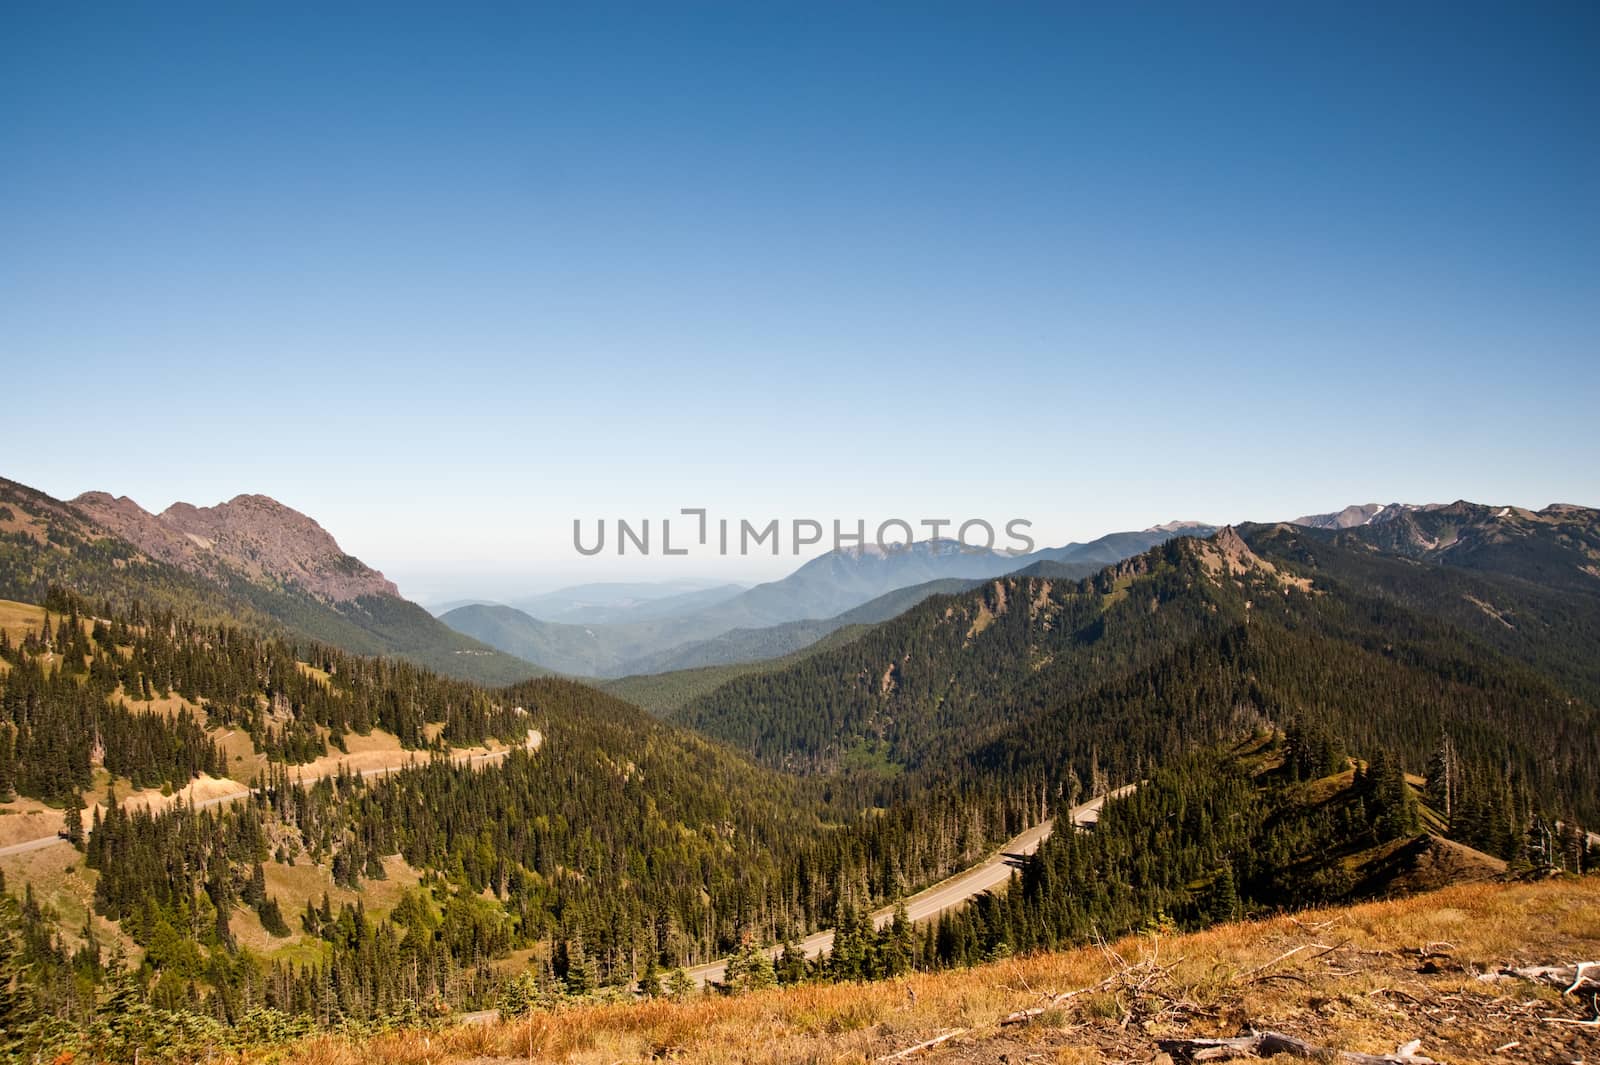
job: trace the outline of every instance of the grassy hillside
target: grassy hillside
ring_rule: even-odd
[[[646,1062],[668,1056],[680,1063],[877,1061],[943,1037],[915,1060],[932,1062],[1049,1061],[1065,1065],[1158,1060],[1165,1040],[1235,1035],[1246,1022],[1338,1051],[1387,1054],[1416,1039],[1423,1055],[1451,1063],[1583,1060],[1594,1037],[1579,1023],[1594,1017],[1588,1000],[1510,976],[1487,984],[1477,974],[1513,964],[1564,963],[1600,957],[1600,879],[1461,886],[1428,895],[1224,925],[1190,935],[1135,935],[1097,947],[1004,960],[970,970],[920,975],[880,984],[799,986],[747,995],[580,1007],[497,1024],[363,1037],[322,1036],[289,1049],[289,1065],[353,1065],[368,1062],[482,1063],[533,1056],[550,1062]]]

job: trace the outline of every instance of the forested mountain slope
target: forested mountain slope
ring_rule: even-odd
[[[539,674],[543,670],[452,630],[403,597],[381,575],[346,553],[310,519],[263,497],[243,497],[214,509],[176,505],[159,518],[129,501],[94,492],[70,504],[0,477],[0,597],[39,603],[53,584],[93,599],[173,608],[190,615],[296,634],[361,654],[400,656],[448,674],[490,683],[508,683]]]
[[[120,966],[101,971],[108,943],[128,949],[153,1004],[237,1021],[254,1003],[323,1018],[380,1016],[429,1000],[464,1008],[492,1000],[502,978],[490,965],[535,952],[567,986],[627,985],[646,967],[689,964],[728,953],[744,935],[797,935],[830,921],[845,897],[875,906],[979,859],[1035,812],[997,792],[925,797],[916,806],[884,811],[848,786],[782,776],[584,685],[544,678],[493,692],[393,660],[365,659],[150,608],[118,613],[57,592],[42,615],[0,627],[0,818],[47,802],[83,861],[64,842],[0,857],[37,939],[38,997],[49,1016],[82,1019],[96,992],[72,972],[109,981]],[[441,757],[370,778],[347,771],[303,776],[302,768],[381,734]],[[255,797],[198,807],[130,789],[177,791],[198,777],[246,773]],[[512,745],[503,757],[464,765],[442,758],[447,749],[483,743]]]
[[[1587,573],[1600,559],[1600,550],[1586,544],[1600,527],[1600,513],[1589,510],[1583,522],[1527,522],[1517,541],[1467,547],[1422,559],[1391,553],[1372,542],[1375,535],[1367,529],[1332,532],[1289,525],[1243,526],[1239,531],[1254,550],[1293,566],[1319,582],[1429,617],[1452,629],[1458,629],[1554,679],[1593,705],[1600,705],[1600,578]]]
[[[777,672],[739,678],[683,708],[677,719],[743,747],[770,764],[820,772],[871,758],[926,779],[1035,779],[1045,791],[1060,792],[1105,776],[1127,781],[1194,744],[1225,738],[1265,721],[1318,720],[1356,749],[1390,748],[1412,769],[1421,769],[1443,736],[1486,771],[1492,762],[1528,782],[1540,797],[1591,823],[1600,817],[1600,801],[1586,784],[1600,769],[1600,722],[1593,703],[1563,682],[1594,647],[1593,627],[1553,630],[1516,657],[1450,616],[1400,605],[1374,587],[1320,575],[1285,555],[1257,554],[1231,529],[1208,540],[1179,539],[1079,582],[1003,577],[962,595],[934,598],[852,642]],[[1454,578],[1436,567],[1417,570],[1421,582]],[[1567,664],[1554,672],[1539,665],[1546,659]]]

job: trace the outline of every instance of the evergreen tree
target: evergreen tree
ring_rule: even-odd
[[[70,794],[64,818],[64,825],[63,836],[75,847],[83,850],[85,839],[82,813],[84,806],[81,796],[74,790]]]
[[[258,915],[265,930],[271,935],[277,938],[286,938],[291,935],[291,931],[283,916],[277,898],[267,897],[258,906]]]
[[[581,998],[593,994],[599,987],[598,969],[595,961],[586,950],[580,938],[567,943],[566,954],[566,967],[563,978],[567,993],[574,997]]]
[[[735,993],[743,993],[773,987],[777,982],[772,960],[768,953],[757,945],[753,937],[745,936],[736,954],[728,960],[724,983]]]
[[[681,1001],[691,996],[696,991],[696,985],[693,979],[683,967],[677,966],[670,971],[665,982],[665,992],[668,997],[676,1001]]]
[[[779,983],[788,985],[797,984],[808,978],[809,966],[803,950],[799,943],[791,937],[785,939],[775,967],[775,975]]]
[[[885,939],[880,954],[880,963],[878,967],[878,976],[895,977],[910,971],[915,960],[916,950],[914,931],[903,900],[896,903],[891,923],[885,928]]]
[[[645,968],[639,978],[638,983],[639,992],[647,998],[659,998],[663,993],[663,986],[659,967],[653,952],[647,955]]]
[[[865,980],[871,976],[871,955],[872,945],[870,924],[852,903],[842,898],[836,911],[833,946],[828,959],[827,968],[830,976],[837,981]]]
[[[1416,833],[1419,826],[1419,816],[1414,795],[1405,779],[1403,768],[1397,760],[1381,749],[1374,756],[1363,779],[1367,809],[1376,838],[1382,843]]]
[[[1226,862],[1208,887],[1204,909],[1209,920],[1215,922],[1225,922],[1235,920],[1240,914],[1240,904],[1234,872],[1231,864]]]
[[[8,722],[0,721],[0,802],[9,802],[16,796],[15,728]],[[4,635],[4,630],[0,628],[0,636]]]
[[[542,993],[536,972],[531,969],[526,969],[502,984],[496,1003],[499,1012],[502,1017],[514,1018],[526,1015],[541,1005]]]

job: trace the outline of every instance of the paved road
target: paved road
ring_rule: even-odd
[[[0,857],[29,852],[68,842],[63,836],[52,834],[0,848]],[[253,793],[247,786],[240,784],[237,790],[191,802],[191,808],[201,809],[242,799]],[[469,755],[459,758],[452,756],[459,765],[480,766],[502,761],[514,748],[506,748],[502,750]],[[373,768],[357,773],[362,778],[380,777],[410,767],[414,764],[424,764],[426,759],[418,757],[398,765]],[[537,751],[542,745],[542,732],[530,728],[524,748]],[[338,775],[339,767],[308,777],[298,777],[299,781],[313,781]]]
[[[1008,860],[1020,855],[1032,855],[1053,831],[1053,818],[1019,834],[982,862],[905,900],[908,917],[915,922],[930,919],[1008,881],[1013,870]],[[1068,816],[1079,828],[1088,828],[1097,822],[1106,799],[1130,794],[1137,785],[1128,785],[1071,809]],[[833,949],[834,931],[826,930],[807,937],[799,943],[807,957],[814,959]],[[700,985],[725,979],[727,959],[692,967],[687,973]],[[491,1024],[499,1017],[496,1009],[461,1014],[458,1021],[469,1024]],[[874,928],[880,928],[893,921],[893,906],[874,911],[872,918]],[[776,959],[781,947],[770,947],[767,952]]]
[[[982,862],[905,900],[907,915],[913,922],[926,921],[979,895],[1007,883],[1014,869],[1009,860],[1016,856],[1033,854],[1054,829],[1053,818],[1019,834]],[[1068,815],[1074,825],[1085,829],[1096,823],[1106,799],[1120,797],[1133,791],[1136,785],[1129,785],[1072,808]],[[800,944],[807,958],[816,958],[833,949],[834,931],[827,930],[807,936]],[[726,974],[726,959],[691,968],[688,974],[700,984],[723,981]],[[893,920],[894,906],[873,912],[873,928],[882,928]],[[775,958],[782,948],[773,947],[769,951]]]
[[[44,848],[59,843],[67,842],[63,837],[53,835],[46,837],[42,837],[16,844],[0,847],[0,857],[28,852]]]

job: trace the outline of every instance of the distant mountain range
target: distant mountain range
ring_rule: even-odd
[[[1356,527],[1369,524],[1381,516],[1391,516],[1402,509],[1408,509],[1400,504],[1365,504],[1348,506],[1339,511],[1325,514],[1307,515],[1293,520],[1291,524],[1314,528],[1341,529]]]
[[[877,625],[936,595],[954,595],[1003,575],[1076,581],[1179,536],[1208,537],[1216,528],[1199,522],[1175,522],[1016,555],[933,539],[895,550],[853,548],[823,553],[780,580],[749,587],[689,581],[585,584],[501,604],[474,602],[456,606],[437,619],[405,599],[385,576],[348,553],[315,520],[263,495],[242,495],[211,507],[178,503],[155,515],[127,498],[92,491],[67,502],[0,479],[0,596],[39,601],[50,583],[70,585],[84,594],[122,599],[160,597],[185,609],[299,634],[359,653],[401,655],[450,674],[497,684],[549,671],[580,677],[618,678],[783,658],[836,634]],[[1332,535],[1331,542],[1454,567],[1511,571],[1542,584],[1560,578],[1574,591],[1591,592],[1600,579],[1600,543],[1590,523],[1568,520],[1585,509],[1555,504],[1540,511],[1459,502],[1447,504],[1361,504],[1287,523]]]
[[[310,638],[357,653],[400,656],[454,676],[490,683],[511,683],[546,671],[452,630],[409,601],[383,575],[347,553],[312,519],[267,497],[247,494],[210,508],[177,503],[157,516],[127,498],[92,491],[66,502],[12,481],[0,479],[0,597],[41,603],[51,585],[67,586],[85,597],[176,609],[202,617]]]
[[[805,648],[842,629],[876,624],[896,616],[932,596],[954,594],[968,589],[981,582],[975,579],[957,578],[940,578],[885,593],[863,604],[826,619],[803,619],[761,628],[733,629],[709,639],[680,645],[629,663],[629,673],[658,673],[780,657]]]
[[[561,625],[508,606],[468,605],[444,613],[440,619],[457,630],[514,655],[556,671],[580,676],[609,677],[709,666],[789,654],[847,625],[881,622],[932,595],[961,589],[961,582],[976,582],[1034,566],[1047,566],[1053,576],[1082,578],[1107,565],[1177,536],[1209,534],[1215,527],[1193,522],[1177,522],[1140,531],[1115,533],[1095,540],[1018,555],[962,545],[952,540],[919,541],[897,550],[858,547],[831,551],[805,563],[789,576],[745,590],[707,606],[653,619],[610,625]]]
[[[1289,524],[1328,530],[1355,530],[1371,527],[1371,532],[1362,536],[1370,542],[1392,544],[1418,557],[1463,547],[1464,557],[1485,544],[1525,538],[1537,530],[1555,525],[1570,526],[1585,543],[1587,526],[1581,519],[1574,526],[1571,519],[1592,513],[1591,508],[1570,504],[1552,504],[1539,511],[1510,505],[1495,506],[1459,500],[1452,503],[1414,504],[1397,503],[1352,505],[1333,513],[1302,516]]]
[[[580,625],[613,624],[662,618],[690,612],[732,598],[745,590],[746,585],[709,581],[674,580],[657,582],[598,582],[564,587],[548,592],[509,600],[459,599],[427,605],[431,612],[440,616],[465,606],[510,606],[538,620]]]
[[[1395,504],[1372,508],[1366,520],[1338,525],[1336,518],[1369,509],[1357,506],[1335,514],[1300,519],[1292,524],[1335,532],[1334,544],[1356,545],[1414,560],[1462,569],[1491,570],[1568,591],[1600,595],[1600,533],[1591,508],[1568,504],[1553,504],[1537,511],[1519,507],[1486,505],[1459,500],[1448,504],[1409,505]]]
[[[786,578],[754,587],[683,582],[581,585],[504,604],[459,605],[438,619],[402,597],[395,584],[341,547],[314,519],[264,495],[242,495],[209,507],[180,502],[154,514],[127,497],[95,491],[67,501],[0,478],[0,595],[38,602],[52,583],[70,586],[82,594],[126,601],[138,598],[190,612],[298,634],[358,653],[400,655],[452,675],[498,684],[550,671],[603,678],[788,655],[841,628],[879,622],[930,596],[1040,561],[1081,574],[1181,532],[1209,528],[1184,523],[1018,556],[936,540],[889,552],[858,549],[832,552],[807,562]]]
[[[653,620],[684,615],[732,599],[746,590],[744,585],[729,583],[706,584],[684,581],[586,584],[514,601],[508,604],[540,620],[582,625],[611,624]]]

